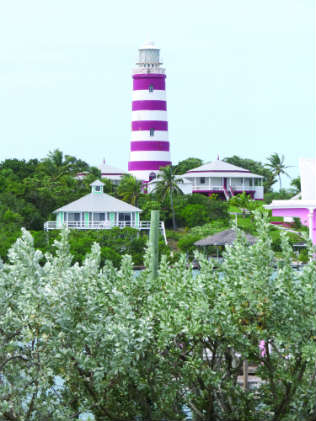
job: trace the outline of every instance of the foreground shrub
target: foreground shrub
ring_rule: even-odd
[[[119,271],[109,261],[100,269],[100,247],[95,244],[81,265],[72,263],[66,231],[55,244],[56,254],[46,256],[46,264],[41,264],[42,253],[34,249],[32,236],[25,231],[9,252],[9,262],[0,267],[0,419],[8,421],[43,420],[47,421],[76,420],[84,413],[90,413],[96,421],[125,420],[185,420],[184,408],[189,407],[196,421],[263,420],[271,421],[312,419],[315,408],[315,260],[310,259],[315,252],[309,244],[309,261],[300,272],[291,268],[291,250],[287,238],[282,235],[277,269],[266,222],[258,224],[259,241],[250,248],[241,234],[233,246],[226,248],[222,267],[216,272],[208,261],[197,254],[202,269],[196,276],[188,266],[184,255],[171,268],[163,257],[158,278],[153,281],[147,268],[135,277],[130,256],[123,256]],[[262,381],[255,390],[243,389],[238,381],[244,359],[257,366],[257,374]]]

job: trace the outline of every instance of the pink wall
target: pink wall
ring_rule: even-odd
[[[272,211],[272,215],[274,216],[291,217],[297,217],[301,219],[302,224],[308,227],[309,225],[309,209],[303,208],[289,208],[287,209],[273,209]],[[313,244],[316,244],[316,212],[314,208],[313,221],[313,225],[312,238]]]

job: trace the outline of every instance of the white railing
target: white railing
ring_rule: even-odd
[[[196,190],[215,191],[224,191],[224,186],[212,186],[207,183],[205,184],[193,185],[191,190]],[[230,186],[233,192],[234,191],[256,191],[261,192],[263,188],[263,186],[253,186],[239,185],[237,186]]]
[[[115,227],[118,227],[122,229],[126,227],[130,227],[139,230],[150,230],[151,221],[139,221],[138,223],[126,221],[121,221],[114,223],[109,221],[103,222],[94,222],[86,223],[78,221],[69,222],[65,222],[61,224],[57,224],[56,221],[48,221],[44,223],[44,230],[46,231],[60,229],[64,228],[82,230],[96,230],[111,229]],[[160,230],[166,245],[167,243],[167,239],[165,229],[164,221],[160,221]]]
[[[87,230],[91,229],[95,230],[100,229],[111,229],[115,227],[124,228],[129,227],[140,230],[150,230],[150,221],[141,221],[137,223],[128,221],[120,221],[116,223],[110,221],[100,222],[87,222],[87,223],[80,221],[70,221],[56,224],[56,221],[48,221],[44,223],[44,230],[52,230],[65,228],[74,229],[78,229]],[[160,222],[161,229],[164,228],[163,223],[164,222]]]
[[[142,66],[133,69],[133,74],[148,74],[152,73],[157,74],[165,74],[165,69],[158,66],[159,65],[154,65],[154,67],[146,67]]]
[[[223,186],[213,186],[206,183],[207,184],[194,185],[192,186],[192,190],[195,191],[223,191]]]
[[[256,188],[258,187],[254,186],[240,185],[234,186],[236,185],[232,185],[230,186],[233,192],[236,191],[256,191]]]

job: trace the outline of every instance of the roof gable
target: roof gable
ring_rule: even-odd
[[[103,163],[99,166],[100,172],[101,170],[101,175],[121,175],[128,174],[127,172],[121,169]]]
[[[243,172],[250,173],[250,171],[246,169],[242,168],[220,160],[215,160],[217,161],[210,162],[196,168],[189,170],[188,173],[197,172],[209,172],[207,171],[214,172]]]

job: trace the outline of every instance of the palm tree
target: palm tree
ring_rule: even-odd
[[[275,176],[279,178],[279,190],[281,191],[282,187],[281,180],[281,175],[285,175],[289,177],[290,177],[288,173],[287,174],[286,169],[291,167],[285,165],[284,163],[284,159],[285,159],[284,155],[280,156],[279,154],[275,153],[273,153],[268,159],[269,163],[265,165],[270,168]]]
[[[173,194],[182,194],[182,192],[178,185],[184,181],[181,179],[177,179],[175,174],[174,174],[172,166],[160,167],[160,172],[158,175],[158,179],[156,183],[154,191],[161,199],[165,199],[166,196],[169,196],[170,200],[170,204],[172,215],[172,219],[173,229],[176,230],[176,224],[174,207],[173,202]]]
[[[125,201],[135,206],[139,197],[141,193],[141,181],[138,180],[134,177],[130,175],[124,175],[121,180],[119,186],[118,184],[117,192],[118,196],[122,198]]]
[[[45,173],[51,176],[56,180],[65,175],[74,175],[81,171],[87,170],[89,167],[87,163],[81,160],[69,155],[64,155],[63,152],[57,149],[48,153],[47,157],[42,160],[42,168]]]

